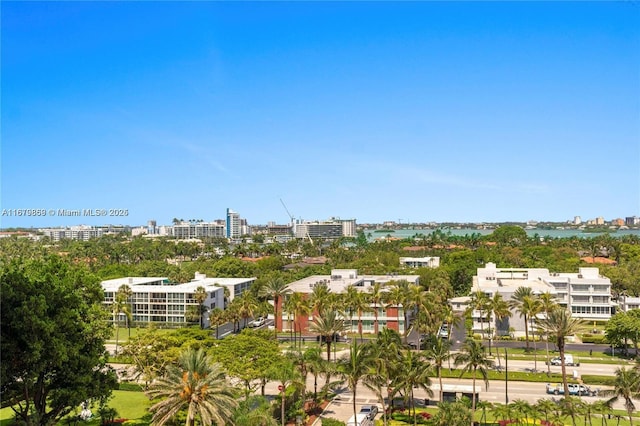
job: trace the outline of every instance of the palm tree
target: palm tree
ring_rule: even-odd
[[[305,360],[307,367],[308,372],[314,376],[314,400],[317,400],[317,394],[318,376],[326,370],[326,362],[322,357],[321,348],[317,347],[310,347],[304,352],[303,356]]]
[[[239,407],[234,414],[231,424],[247,426],[278,426],[278,423],[271,413],[271,406],[265,397],[254,395],[239,403]]]
[[[385,295],[386,297],[387,307],[396,307],[397,311],[397,330],[400,334],[400,309],[403,309],[405,318],[404,327],[405,328],[404,333],[406,335],[407,328],[406,319],[406,307],[403,305],[406,305],[406,296],[408,288],[408,281],[402,280],[391,284],[390,289]]]
[[[458,400],[454,402],[442,402],[438,404],[438,410],[432,419],[433,424],[437,426],[447,426],[468,424],[473,423],[473,416],[468,407],[463,401]]]
[[[358,346],[356,339],[353,338],[349,352],[349,355],[338,360],[337,366],[337,370],[339,374],[347,383],[348,388],[353,392],[353,411],[354,417],[357,413],[356,408],[357,384],[371,370],[373,363],[373,346],[369,343]]]
[[[123,313],[125,314],[126,320],[126,324],[128,331],[128,335],[130,339],[131,335],[131,308],[130,299],[133,294],[131,287],[126,284],[122,284],[119,288],[116,294],[116,298],[119,297],[122,302]]]
[[[557,304],[553,295],[549,292],[545,292],[539,296],[541,312],[545,314],[546,318],[552,310],[556,308]],[[549,347],[549,333],[546,333],[545,337],[546,351],[546,362],[548,370],[547,373],[549,377],[551,374],[550,368]]]
[[[349,318],[348,329],[349,333],[353,331],[353,317],[355,312],[357,312],[357,308],[361,302],[359,300],[360,296],[359,292],[355,286],[356,285],[348,285],[345,290],[343,298],[342,296],[343,309],[347,314]]]
[[[442,372],[443,364],[448,361],[451,357],[450,349],[451,345],[449,340],[445,340],[436,336],[432,336],[427,343],[425,351],[425,356],[432,362],[437,374],[440,389],[439,394],[439,401],[443,403],[443,393]]]
[[[277,339],[278,328],[282,321],[281,315],[279,314],[279,310],[282,298],[292,292],[282,278],[278,277],[268,280],[260,290],[259,296],[274,300],[274,334]]]
[[[207,293],[205,288],[199,285],[194,292],[194,298],[198,305],[199,322],[201,330],[203,327],[203,319],[204,307],[203,303],[207,298]]]
[[[565,352],[565,338],[576,333],[583,327],[583,321],[578,319],[572,318],[571,313],[559,306],[549,312],[547,316],[539,321],[541,329],[545,332],[556,337],[556,344],[560,355],[564,392],[565,399],[569,396],[568,384],[566,375]]]
[[[162,400],[154,404],[150,409],[153,414],[152,425],[163,425],[183,410],[187,410],[185,426],[194,426],[197,417],[202,425],[225,424],[231,419],[238,404],[233,389],[226,380],[224,371],[220,365],[212,362],[202,349],[198,350],[188,349],[180,354],[177,365],[172,365],[168,367],[166,376],[153,382],[146,393],[151,399],[162,398]]]
[[[384,327],[378,334],[374,344],[376,351],[376,362],[377,370],[384,380],[383,386],[387,388],[387,399],[392,402],[391,382],[394,377],[402,373],[399,366],[402,359],[402,353],[403,347],[401,335],[395,330]],[[384,409],[384,398],[382,404]]]
[[[609,414],[612,410],[611,403],[607,400],[598,400],[593,403],[593,411],[601,415],[601,426],[605,426],[607,424],[606,419],[606,414]]]
[[[472,313],[474,310],[479,312],[481,333],[482,338],[484,338],[484,329],[483,325],[484,321],[484,312],[488,311],[489,296],[485,293],[480,290],[478,290],[471,295],[470,303],[468,308]]]
[[[322,312],[331,305],[331,294],[326,284],[316,284],[313,288],[312,292],[310,296],[310,303],[312,310],[318,313]]]
[[[476,397],[476,374],[479,372],[484,382],[487,389],[489,387],[488,372],[493,366],[493,361],[487,358],[484,348],[482,344],[471,339],[467,339],[463,345],[460,352],[454,356],[454,363],[456,366],[464,364],[464,366],[461,371],[461,376],[467,372],[472,372],[473,378],[472,416],[475,415]]]
[[[414,422],[415,426],[417,423],[417,416],[415,407],[414,388],[422,388],[430,398],[434,395],[430,387],[431,383],[429,376],[431,372],[431,367],[429,363],[424,361],[421,355],[413,351],[403,351],[403,358],[400,363],[402,374],[397,376],[393,383],[394,388],[402,389],[406,397],[409,397],[410,410],[413,414]]]
[[[529,351],[528,319],[531,311],[530,309],[533,303],[534,294],[532,288],[522,286],[517,288],[513,294],[509,303],[510,308],[514,309],[520,313],[520,316],[524,318],[525,328],[525,333],[526,351]]]
[[[289,304],[294,316],[293,322],[294,340],[296,339],[296,325],[301,317],[308,317],[311,311],[309,300],[302,297],[301,293],[293,293],[288,299],[288,304]],[[300,335],[302,335],[302,328],[298,326]]]
[[[496,320],[501,320],[504,318],[511,316],[511,312],[509,309],[508,303],[504,301],[502,295],[496,292],[488,301],[486,306],[490,316],[490,327],[489,334],[490,332],[489,343],[489,353],[491,356],[492,352],[491,344],[492,338],[492,334],[494,333],[496,326]]]
[[[373,303],[374,317],[374,334],[377,335],[379,330],[378,329],[379,324],[378,321],[378,308],[383,298],[382,283],[376,282],[369,288],[370,298],[371,303]]]
[[[209,311],[209,322],[211,326],[215,326],[216,332],[216,339],[220,338],[219,337],[219,326],[225,323],[226,320],[225,315],[225,311],[217,307]]]
[[[310,331],[319,334],[327,345],[327,361],[330,361],[331,351],[331,346],[333,337],[336,333],[340,333],[346,330],[346,326],[343,319],[339,318],[337,313],[333,310],[327,309],[320,313],[312,322],[309,327]]]
[[[279,383],[279,388],[281,396],[281,418],[282,426],[286,424],[285,410],[286,400],[286,395],[287,387],[292,386],[301,389],[303,388],[302,378],[292,361],[285,359],[283,361],[273,366],[270,375],[274,379]]]
[[[548,422],[549,420],[549,414],[553,412],[556,407],[556,403],[551,400],[546,398],[543,398],[538,400],[535,406],[538,412],[544,415],[544,420]]]
[[[633,426],[633,413],[636,408],[633,399],[640,400],[640,372],[635,369],[628,369],[624,367],[616,369],[614,385],[614,390],[602,391],[602,395],[614,395],[608,401],[610,405],[619,400],[619,399],[623,399],[625,408],[629,416],[630,425]]]
[[[237,306],[238,312],[244,323],[243,327],[246,327],[248,318],[251,318],[255,316],[255,314],[259,308],[259,304],[251,292],[245,291],[237,298],[233,300],[237,300]]]

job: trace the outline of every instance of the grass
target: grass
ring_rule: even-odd
[[[118,414],[116,418],[124,418],[130,420],[132,424],[149,425],[148,409],[151,403],[143,392],[138,392],[115,390],[113,393],[113,398],[108,402],[108,406],[116,409]],[[0,426],[7,426],[11,424],[14,418],[14,413],[10,406],[0,409]],[[94,416],[91,421],[81,424],[92,425],[98,425],[102,423],[97,416],[98,406],[93,406],[92,411]]]
[[[611,419],[607,420],[605,424],[611,425],[630,426],[630,424],[626,412],[615,410],[612,413]],[[474,418],[478,425],[483,426],[494,426],[498,425],[498,420],[502,420],[495,417],[487,409],[486,413],[485,422],[480,423],[483,417],[481,409],[477,409]],[[403,426],[409,424],[413,424],[413,417],[411,417],[408,422],[396,420],[389,420],[389,426]],[[577,415],[575,426],[592,426],[589,422],[584,420],[584,416]],[[415,408],[418,414],[425,411],[433,415],[437,412],[436,408],[430,407],[428,408]],[[602,419],[597,415],[593,415],[591,420],[593,425],[601,425]],[[563,421],[564,425],[568,426],[572,425],[570,417],[566,417]],[[374,423],[378,426],[383,426],[383,420],[379,419]],[[532,419],[529,424],[535,424],[539,426],[540,422],[533,423]],[[636,424],[639,419],[634,416],[634,420]],[[615,416],[621,416],[618,424],[618,418]],[[514,426],[518,424],[514,422]]]

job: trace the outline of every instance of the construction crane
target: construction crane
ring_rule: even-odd
[[[292,229],[295,236],[296,233],[296,224],[294,216],[291,214],[283,200],[280,197],[280,201],[284,208],[290,218]],[[308,230],[305,225],[305,230],[306,236],[309,240],[312,245],[314,245],[314,243],[308,232]]]
[[[282,199],[280,197],[280,201],[284,208],[290,218],[290,219],[292,226],[295,222],[294,216],[290,213],[287,207]]]

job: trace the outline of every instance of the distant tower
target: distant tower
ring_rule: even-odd
[[[241,235],[241,220],[239,214],[228,208],[227,207],[226,214],[226,237],[231,239],[234,238],[239,238]]]
[[[574,219],[574,223],[575,225],[579,225],[583,222],[582,221],[580,216],[575,216]]]

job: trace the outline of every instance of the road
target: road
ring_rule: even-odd
[[[480,400],[498,403],[512,402],[516,400],[523,400],[533,404],[542,398],[559,400],[562,396],[550,395],[546,393],[546,383],[518,382],[491,381],[489,388],[485,389],[482,381],[478,380],[475,385],[480,392]],[[328,405],[320,418],[329,417],[345,422],[353,413],[353,394],[344,387],[338,393],[337,397]],[[374,404],[381,406],[374,393],[360,384],[357,389],[356,407],[358,411],[361,405]],[[454,385],[472,385],[472,380],[462,379],[443,379],[443,384]],[[267,384],[266,389],[267,397],[276,398],[279,394],[276,382]],[[424,390],[414,389],[416,400],[422,405],[428,396]],[[593,402],[607,398],[601,397],[581,397],[584,401]],[[311,375],[307,381],[307,390],[313,390],[313,378]],[[621,401],[613,405],[615,409],[625,410]],[[438,397],[437,393],[430,399],[432,404],[437,403]],[[432,385],[438,385],[438,379],[432,379]],[[319,387],[324,383],[324,379],[319,379]],[[320,425],[320,420],[313,425]]]

